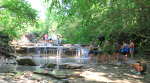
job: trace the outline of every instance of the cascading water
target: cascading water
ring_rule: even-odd
[[[47,49],[48,45],[46,41],[45,43],[44,47],[45,45],[44,50],[44,54],[45,60],[45,64],[48,64],[48,56],[47,52],[48,50]]]
[[[81,55],[83,56],[79,57],[82,59],[82,63],[84,64],[88,64],[90,58],[89,55],[89,49],[84,47],[81,47]]]
[[[56,69],[59,69],[60,61],[60,57],[61,59],[60,54],[61,56],[60,49],[58,46],[57,50],[56,61],[56,65],[57,63]]]
[[[80,46],[73,46],[75,45],[67,46],[59,46],[61,45],[55,46],[49,45],[46,41],[46,44],[44,41],[43,43],[39,43],[34,45],[35,46],[24,46],[23,48],[27,49],[31,52],[34,52],[29,49],[33,49],[32,50],[34,49],[35,51],[32,57],[31,56],[25,57],[23,58],[29,58],[33,60],[38,66],[43,67],[47,67],[48,64],[56,64],[55,68],[58,70],[59,70],[61,65],[66,64],[72,64],[70,65],[77,64],[88,64],[88,49],[84,50],[86,49]],[[56,56],[51,56],[54,55]],[[28,51],[27,52],[28,54]],[[67,54],[68,53],[70,54]]]

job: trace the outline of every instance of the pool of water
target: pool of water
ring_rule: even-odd
[[[43,54],[44,53],[38,52],[41,50],[36,49],[34,50],[36,51],[31,54],[27,53],[29,52],[22,54],[27,56],[21,56],[16,53],[16,56],[18,56],[17,59],[22,59],[27,58],[31,59],[35,62],[37,66],[25,66],[10,64],[0,64],[0,72],[6,72],[21,71],[37,71],[41,70],[40,66],[42,66],[46,64],[53,63],[58,65],[61,64],[69,63],[78,64],[87,64],[91,63],[90,60],[90,59],[87,54],[88,52],[88,50],[86,50],[83,48],[80,50],[82,51],[82,55],[80,57],[80,52],[77,52],[78,53],[74,55],[63,55],[60,53],[60,54],[58,53],[54,55],[55,54],[48,54],[47,52]],[[60,51],[56,49],[55,49],[56,51],[61,52],[62,51]],[[49,50],[47,49],[46,49],[47,51]],[[30,48],[29,50],[31,51]],[[78,54],[79,53],[79,56]]]
[[[0,73],[5,72],[9,72],[22,71],[20,72],[25,71],[42,71],[44,70],[40,67],[46,64],[51,64],[49,63],[57,64],[59,66],[61,64],[69,63],[72,64],[88,64],[90,62],[88,57],[84,58],[86,57],[78,58],[80,57],[68,57],[62,58],[52,57],[48,57],[42,56],[44,57],[38,56],[34,57],[30,56],[24,56],[17,58],[20,59],[28,58],[32,59],[37,65],[38,66],[25,66],[14,64],[0,64]]]

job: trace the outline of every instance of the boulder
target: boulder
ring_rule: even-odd
[[[61,69],[79,69],[83,67],[82,65],[78,64],[67,63],[65,64],[60,64],[59,67]],[[56,68],[57,64],[48,64],[47,67],[50,68]]]
[[[35,62],[31,59],[26,59],[28,58],[24,59],[21,59],[17,60],[18,65],[22,65],[31,66],[36,66]]]

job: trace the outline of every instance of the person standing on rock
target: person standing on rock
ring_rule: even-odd
[[[48,40],[48,34],[45,34],[44,36],[44,40]]]
[[[121,53],[124,55],[123,58],[124,63],[127,63],[129,50],[129,45],[125,42],[123,42],[123,44],[121,48]]]
[[[130,44],[129,45],[131,58],[133,58],[135,49],[135,45],[133,41],[131,40],[130,39]]]

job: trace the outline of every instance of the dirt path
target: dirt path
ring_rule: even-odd
[[[71,78],[59,80],[54,79],[49,77],[43,76],[38,76],[36,75],[31,72],[20,72],[23,73],[18,75],[11,73],[6,73],[0,74],[0,83],[150,83],[150,75],[148,74],[143,76],[139,75],[134,75],[136,74],[131,73],[130,68],[131,70],[130,66],[123,64],[124,65],[120,65],[104,64],[86,64],[83,69],[74,70],[74,73],[79,75],[83,77],[84,78]]]
[[[83,71],[81,75],[85,77],[84,81],[85,79],[85,82],[83,83],[147,83],[145,82],[144,81],[144,76],[137,75],[133,74],[128,70],[131,68],[126,65],[117,66],[113,65],[104,65],[98,64],[100,65],[88,65],[89,67]]]

